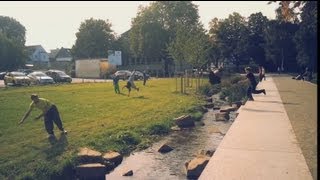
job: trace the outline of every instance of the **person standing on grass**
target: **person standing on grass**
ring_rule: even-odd
[[[23,123],[33,109],[36,108],[40,109],[43,112],[39,116],[35,118],[35,120],[39,119],[42,117],[44,117],[44,122],[45,128],[48,134],[49,134],[49,138],[56,137],[54,136],[53,127],[54,129],[53,123],[53,121],[63,134],[67,134],[67,132],[68,131],[64,130],[62,122],[57,108],[53,103],[48,100],[44,98],[39,98],[37,94],[32,94],[31,97],[32,102],[31,103],[28,110],[25,114],[22,119],[19,123],[19,125]]]
[[[114,74],[113,78],[113,82],[115,93],[120,94],[119,83],[119,77],[118,76]]]
[[[250,82],[250,84],[247,90],[247,96],[249,101],[254,101],[252,94],[257,94],[264,93],[266,96],[266,92],[265,89],[260,90],[256,90],[257,83],[255,78],[250,67],[247,67],[246,66],[245,71],[247,74],[246,76],[247,78]]]
[[[139,88],[135,86],[134,82],[134,78],[135,70],[134,70],[128,79],[128,80],[126,85],[122,87],[122,91],[125,86],[127,88],[129,92],[128,91],[128,96],[130,96],[131,88],[136,89],[138,92],[139,90]]]
[[[143,71],[143,83],[144,87],[148,78],[146,73],[147,72]]]

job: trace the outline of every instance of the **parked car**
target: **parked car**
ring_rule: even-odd
[[[3,80],[5,75],[8,73],[6,72],[0,72],[0,80]]]
[[[119,77],[119,79],[123,79],[124,80],[128,79],[131,75],[131,72],[127,70],[118,70],[120,71],[116,71],[115,74],[115,75]]]
[[[135,80],[143,80],[143,73],[141,71],[137,71],[137,69],[134,75],[135,76]],[[148,74],[146,74],[147,79],[151,78],[150,77],[150,75]]]
[[[31,83],[36,84],[50,84],[54,83],[54,82],[53,78],[50,77],[44,73],[40,71],[35,71],[27,75],[31,80]]]
[[[25,75],[25,74],[21,72],[17,72],[13,71],[15,72],[10,72],[5,75],[4,80],[4,84],[7,85],[9,84],[7,83],[12,83],[14,85],[30,85],[31,83],[31,82],[30,78]]]
[[[64,72],[59,70],[48,70],[45,74],[51,77],[56,82],[66,82],[70,83],[72,82],[72,78]]]

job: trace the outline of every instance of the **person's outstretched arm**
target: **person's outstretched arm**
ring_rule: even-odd
[[[23,117],[19,123],[19,125],[22,124],[29,115],[32,109],[30,107]]]

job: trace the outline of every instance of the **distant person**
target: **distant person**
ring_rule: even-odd
[[[32,94],[31,97],[32,102],[31,103],[28,110],[22,119],[19,123],[19,125],[23,123],[33,109],[36,108],[40,109],[43,112],[39,116],[35,118],[36,120],[42,118],[40,117],[44,117],[44,122],[45,128],[48,134],[49,134],[49,138],[52,138],[56,136],[54,136],[53,127],[54,129],[53,123],[53,121],[63,134],[67,134],[67,132],[68,131],[64,130],[62,122],[57,108],[53,103],[48,100],[43,98],[39,98],[37,94]]]
[[[136,89],[138,92],[139,90],[139,88],[135,86],[134,81],[134,79],[135,69],[130,76],[128,80],[126,85],[122,87],[122,89],[126,87],[128,90],[128,96],[130,96],[131,88]]]
[[[144,87],[148,78],[146,73],[147,72],[143,71],[143,83]]]
[[[250,84],[247,90],[247,96],[249,101],[254,101],[252,94],[257,94],[264,93],[266,96],[266,92],[265,89],[260,90],[256,90],[257,83],[255,78],[250,67],[246,67],[245,70],[245,71],[247,74],[246,76],[250,83]]]
[[[113,77],[113,81],[114,89],[116,94],[120,94],[119,83],[119,77],[118,76],[114,74]]]
[[[220,76],[219,71],[215,70],[217,71],[214,71],[210,70],[209,75],[209,80],[210,84],[214,85],[215,84],[220,84],[221,83],[221,79],[219,75],[218,77],[218,73]]]
[[[259,80],[261,83],[262,79],[266,80],[265,74],[265,70],[263,66],[259,66]]]
[[[278,65],[277,71],[280,76],[280,74],[281,70],[279,66]]]
[[[308,67],[306,67],[304,74],[303,73],[302,78],[303,82],[305,80],[310,81],[312,78],[312,74]]]

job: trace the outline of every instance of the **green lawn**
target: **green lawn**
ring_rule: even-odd
[[[62,169],[73,163],[73,157],[79,147],[88,146],[102,152],[109,150],[117,150],[123,152],[128,152],[138,146],[145,145],[152,142],[152,134],[158,134],[166,131],[172,123],[172,119],[184,113],[189,112],[190,108],[197,106],[201,101],[193,95],[184,95],[174,92],[176,89],[175,79],[155,79],[147,82],[147,86],[143,86],[141,81],[136,81],[136,85],[140,87],[140,92],[133,90],[130,97],[127,97],[127,91],[125,88],[123,94],[115,94],[112,83],[94,83],[45,86],[6,88],[0,89],[0,155],[0,179],[4,179],[12,177],[18,178],[48,179],[48,176],[59,175]],[[41,97],[47,98],[56,104],[60,112],[64,126],[68,133],[66,137],[62,136],[55,126],[55,131],[58,141],[54,144],[50,144],[43,124],[43,120],[33,120],[35,116],[39,115],[40,111],[36,110],[32,112],[30,117],[22,125],[18,126],[19,122],[31,103],[30,96],[33,93],[37,93]],[[126,82],[120,81],[120,89]]]

